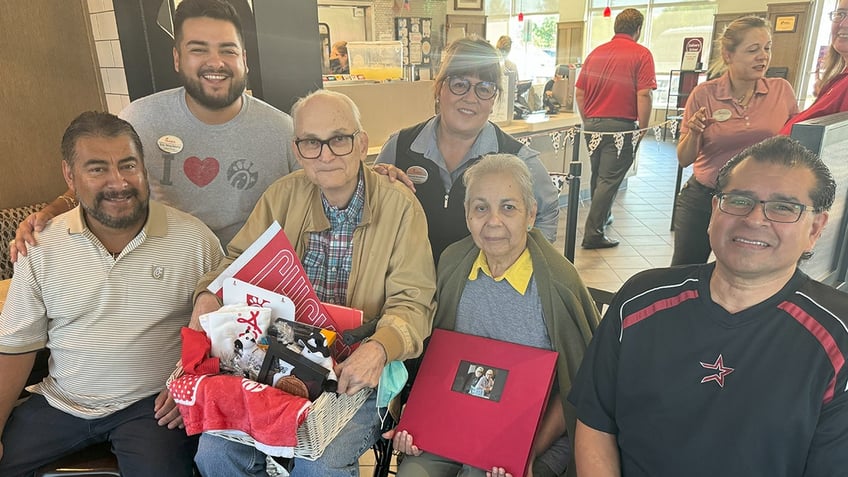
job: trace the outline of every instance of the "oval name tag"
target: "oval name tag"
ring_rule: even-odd
[[[716,121],[721,122],[727,121],[731,117],[732,113],[729,109],[718,109],[720,110],[716,110],[713,114],[713,117]]]

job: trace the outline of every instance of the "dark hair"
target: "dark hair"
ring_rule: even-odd
[[[716,183],[716,189],[719,193],[726,187],[732,172],[743,160],[748,159],[759,162],[784,166],[788,168],[805,168],[811,171],[816,179],[816,186],[809,192],[815,211],[819,212],[829,210],[835,199],[836,183],[828,168],[820,158],[797,141],[785,136],[777,136],[765,140],[746,149],[735,156],[722,167],[718,175]]]
[[[501,53],[485,40],[475,36],[455,40],[446,47],[440,70],[435,78],[434,93],[437,99],[442,86],[449,76],[458,76],[471,75],[478,76],[480,80],[495,83],[498,87],[499,91],[503,91],[502,78],[503,74]]]
[[[240,18],[236,10],[231,4],[224,0],[183,0],[176,9],[173,17],[175,42],[178,45],[181,39],[183,23],[188,19],[195,18],[206,17],[219,20],[227,21],[233,24],[235,28],[240,42],[243,44],[244,40]]]
[[[139,159],[143,161],[143,148],[140,138],[130,123],[110,113],[94,111],[89,111],[81,114],[74,119],[65,130],[62,140],[61,147],[62,158],[69,166],[73,166],[76,155],[75,149],[78,140],[83,137],[99,137],[114,138],[126,135],[133,141],[139,155]]]
[[[614,32],[617,34],[621,33],[630,35],[634,35],[642,26],[644,21],[644,17],[642,13],[633,8],[627,8],[616,16],[614,24]]]

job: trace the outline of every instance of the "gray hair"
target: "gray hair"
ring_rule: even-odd
[[[299,113],[301,108],[314,98],[319,97],[335,98],[345,103],[350,109],[354,118],[356,130],[362,130],[361,118],[361,114],[359,109],[353,100],[348,96],[338,92],[325,89],[318,89],[297,100],[293,105],[291,109],[291,116],[296,129]]]
[[[455,40],[446,47],[443,53],[442,65],[434,80],[434,97],[438,98],[439,92],[450,76],[477,76],[480,80],[491,82],[497,85],[499,93],[503,90],[502,78],[503,74],[502,57],[500,52],[484,39],[474,36]]]
[[[490,154],[484,156],[476,163],[467,169],[463,176],[463,182],[467,190],[471,189],[476,181],[487,175],[494,174],[506,174],[514,179],[519,188],[520,195],[528,214],[537,203],[533,192],[533,179],[527,166],[523,161],[513,154]],[[464,204],[467,211],[470,203],[470,196],[466,193]]]

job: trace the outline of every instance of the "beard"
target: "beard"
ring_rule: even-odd
[[[122,191],[106,193],[102,192],[95,195],[94,204],[79,203],[87,215],[95,219],[105,226],[115,229],[126,229],[137,225],[145,220],[147,216],[149,207],[149,188],[147,196],[142,199],[139,198],[139,190],[134,188]],[[114,216],[110,215],[103,209],[102,204],[103,200],[118,199],[127,199],[129,198],[136,198],[136,205],[128,214],[121,216]]]
[[[245,91],[247,80],[246,74],[239,77],[234,76],[233,72],[228,68],[213,69],[211,68],[201,68],[196,77],[190,76],[181,71],[179,73],[179,77],[187,92],[192,98],[204,107],[214,110],[219,110],[227,107],[234,103],[242,94]],[[230,86],[225,96],[213,96],[206,93],[203,88],[200,77],[207,73],[226,74],[231,80]]]

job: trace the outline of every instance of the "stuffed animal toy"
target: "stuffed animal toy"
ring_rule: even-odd
[[[334,361],[331,355],[327,339],[321,332],[316,330],[311,333],[306,341],[299,339],[298,342],[302,347],[301,355],[329,370],[329,373],[323,387],[324,391],[331,392],[336,392],[337,388],[337,377],[334,372]]]

